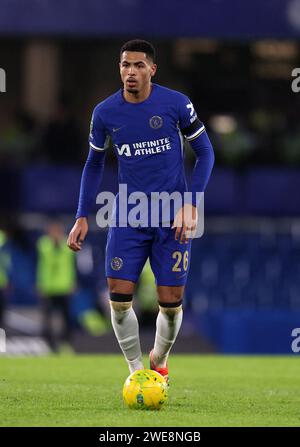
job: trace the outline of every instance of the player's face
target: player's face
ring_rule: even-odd
[[[121,78],[125,88],[128,93],[138,93],[142,91],[145,87],[149,86],[152,76],[154,76],[157,67],[151,60],[147,58],[146,54],[142,52],[136,52],[126,51],[122,53],[120,64],[120,72]]]

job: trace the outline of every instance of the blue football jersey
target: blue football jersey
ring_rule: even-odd
[[[204,126],[199,120],[192,104],[188,97],[181,93],[153,83],[150,95],[145,101],[138,103],[130,103],[125,100],[121,89],[96,106],[93,113],[89,139],[90,147],[97,151],[105,151],[109,146],[109,139],[111,139],[114,150],[118,159],[119,167],[118,179],[120,184],[127,184],[128,193],[139,191],[148,195],[152,192],[160,192],[164,191],[171,193],[175,191],[184,192],[187,188],[184,170],[183,135],[189,140],[196,138],[205,130]]]
[[[119,164],[118,180],[120,185],[126,185],[127,190],[126,197],[121,196],[121,190],[115,201],[106,244],[106,276],[136,282],[148,257],[158,285],[165,286],[182,286],[186,283],[190,262],[191,239],[182,245],[175,237],[176,229],[172,226],[176,209],[175,204],[168,206],[168,197],[175,196],[182,198],[183,194],[187,189],[184,167],[183,137],[192,142],[196,158],[190,190],[192,194],[203,191],[208,180],[213,163],[213,152],[203,124],[199,119],[189,98],[181,93],[152,83],[151,93],[146,100],[138,103],[130,103],[125,100],[121,89],[95,107],[92,118],[89,140],[91,149],[83,172],[77,217],[86,217],[101,179],[105,157],[92,151],[105,152],[110,146],[110,139]],[[160,198],[153,199],[154,192],[164,197],[168,196],[165,203],[160,204]],[[131,199],[131,194],[137,198],[137,206]],[[155,208],[160,210],[156,215]],[[96,177],[99,168],[99,178]]]

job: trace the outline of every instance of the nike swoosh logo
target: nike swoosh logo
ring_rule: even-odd
[[[113,132],[117,132],[118,131],[124,127],[126,126],[124,125],[118,128],[113,128],[112,130]]]

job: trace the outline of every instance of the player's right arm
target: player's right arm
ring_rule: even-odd
[[[108,144],[108,139],[105,128],[96,108],[94,111],[91,124],[89,140],[90,150],[83,171],[81,180],[79,200],[76,216],[76,221],[69,235],[67,243],[69,248],[74,251],[79,251],[88,231],[88,215],[95,201],[96,196],[99,189],[103,174],[106,151]]]

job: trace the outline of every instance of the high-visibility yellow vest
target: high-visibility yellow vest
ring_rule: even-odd
[[[6,287],[8,283],[8,276],[7,272],[9,267],[10,261],[10,259],[8,253],[2,248],[5,244],[6,240],[5,234],[1,231],[0,232],[0,289],[2,289]]]
[[[37,276],[36,281],[38,291],[47,296],[64,295],[71,294],[76,285],[76,278],[75,255],[66,245],[66,240],[63,240],[56,245],[50,237],[46,236],[42,236],[37,243],[38,262],[37,265]]]

